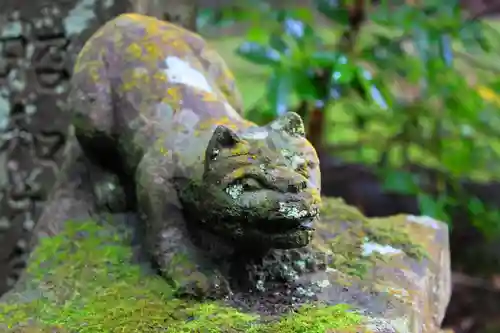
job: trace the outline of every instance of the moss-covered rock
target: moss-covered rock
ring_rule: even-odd
[[[315,240],[308,250],[325,254],[327,266],[297,277],[303,286],[314,284],[322,287],[312,290],[316,298],[293,311],[275,316],[266,316],[258,311],[244,311],[229,301],[200,302],[175,298],[171,286],[141,263],[132,243],[133,229],[112,221],[75,221],[66,223],[64,231],[41,242],[32,255],[26,274],[14,290],[3,297],[0,306],[0,332],[146,332],[231,332],[309,332],[338,332],[436,332],[449,296],[449,272],[446,227],[439,222],[404,216],[387,219],[367,219],[356,210],[335,199],[325,199],[323,215]]]
[[[132,263],[132,250],[127,246],[122,233],[113,228],[106,228],[93,221],[69,222],[63,234],[45,239],[35,251],[25,277],[16,290],[6,295],[4,301],[0,306],[0,327],[15,332],[92,332],[159,332],[167,329],[171,332],[291,332],[324,332],[329,329],[349,328],[361,322],[362,316],[350,311],[347,305],[325,307],[315,306],[307,307],[274,323],[262,323],[256,315],[240,312],[217,302],[203,303],[178,299],[172,297],[172,290],[166,282],[157,276],[146,274],[140,266]]]
[[[340,275],[345,282],[347,294],[354,293],[344,297],[346,303],[361,309],[366,309],[375,317],[383,318],[400,332],[434,332],[438,331],[451,295],[450,260],[447,225],[428,217],[401,215],[385,218],[366,218],[356,209],[345,204],[341,200],[329,198],[324,200],[322,216],[312,246],[330,254],[333,259],[330,265],[329,281],[339,283]],[[337,292],[336,299],[341,298]],[[360,303],[360,298],[366,301]]]

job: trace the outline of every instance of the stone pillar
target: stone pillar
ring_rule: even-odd
[[[73,63],[78,52],[85,40],[102,24],[118,14],[135,10],[150,11],[155,7],[143,0],[138,4],[131,0],[0,0],[0,295],[16,280],[20,270],[24,267],[23,255],[28,239],[58,172],[69,123],[69,116],[66,100]]]

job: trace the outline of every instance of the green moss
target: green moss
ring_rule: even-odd
[[[250,333],[266,333],[270,332],[293,333],[326,332],[333,329],[342,329],[354,327],[360,323],[359,316],[353,313],[349,313],[349,307],[345,305],[339,305],[335,307],[317,307],[305,306],[297,313],[293,315],[285,317],[282,321],[267,326],[249,330]]]
[[[382,245],[388,245],[401,250],[410,257],[419,261],[428,256],[424,247],[415,241],[408,230],[400,223],[393,223],[398,219],[394,218],[373,219],[367,218],[356,208],[348,205],[341,199],[335,198],[322,198],[322,222],[318,226],[318,233],[313,241],[317,250],[334,253],[332,260],[329,266],[351,276],[362,278],[369,269],[382,261],[386,260],[385,256],[374,251],[371,255],[363,255],[363,243],[372,242]]]
[[[185,332],[270,332],[274,331],[323,333],[327,329],[348,328],[361,322],[363,318],[343,305],[329,307],[309,306],[285,317],[280,322],[264,323],[255,315],[244,313],[215,302],[201,303],[173,298],[173,291],[161,277],[146,275],[140,267],[131,263],[132,251],[125,243],[123,234],[116,229],[101,226],[91,221],[83,223],[67,223],[67,228],[63,234],[42,241],[34,253],[28,269],[25,289],[8,295],[0,306],[0,322],[13,332],[47,332],[53,329],[57,332],[76,331],[81,333],[118,332],[164,332],[168,327],[168,332],[178,333]]]
[[[336,198],[323,198],[323,204],[322,215],[327,218],[332,218],[340,221],[359,222],[360,225],[358,237],[363,235],[369,240],[384,245],[390,245],[399,248],[409,256],[415,259],[420,260],[429,256],[421,245],[414,241],[408,230],[402,226],[399,220],[401,216],[382,218],[366,218],[359,210],[352,206],[347,205],[342,199]]]

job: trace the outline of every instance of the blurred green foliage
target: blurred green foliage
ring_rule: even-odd
[[[378,171],[387,191],[417,196],[422,213],[451,223],[448,213],[455,207],[467,207],[472,222],[487,235],[500,235],[500,213],[463,190],[463,180],[489,181],[498,179],[500,174],[500,99],[495,92],[500,91],[499,69],[476,69],[457,58],[457,52],[466,52],[479,62],[498,55],[498,34],[490,25],[463,12],[457,0],[424,0],[415,5],[410,4],[395,6],[383,0],[376,6],[364,4],[365,19],[359,27],[353,26],[352,13],[355,1],[313,0],[317,16],[311,8],[272,9],[265,1],[256,0],[216,11],[202,11],[198,23],[224,26],[243,22],[247,24],[246,39],[234,52],[251,63],[270,69],[265,98],[247,115],[255,122],[264,123],[284,112],[299,109],[307,123],[311,112],[320,110],[323,114],[322,149],[331,150],[332,154],[343,159],[372,165]],[[431,183],[419,172],[410,171],[409,165],[417,165],[436,170]],[[322,28],[336,32],[325,39],[319,32]],[[347,146],[352,149],[336,149]]]

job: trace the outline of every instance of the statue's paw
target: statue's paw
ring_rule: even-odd
[[[96,206],[98,210],[106,212],[116,213],[125,211],[127,207],[125,190],[121,184],[117,176],[113,174],[105,172],[102,172],[94,177],[93,189]]]
[[[276,250],[265,259],[265,270],[269,272],[270,276],[275,279],[278,279],[286,283],[293,283],[298,280],[300,276],[307,272],[308,268],[306,258],[303,254],[293,250],[280,251]]]
[[[190,297],[198,299],[223,299],[231,296],[232,292],[227,279],[217,272],[208,273],[202,273],[197,271],[192,273],[189,275],[176,281],[176,296],[181,297]]]

